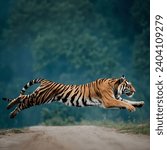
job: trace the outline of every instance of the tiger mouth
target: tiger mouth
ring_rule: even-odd
[[[128,97],[132,97],[134,94],[134,92],[128,92],[130,93],[126,93],[126,94]]]

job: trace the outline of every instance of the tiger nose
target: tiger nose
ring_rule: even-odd
[[[133,90],[134,94],[136,91],[134,87]]]

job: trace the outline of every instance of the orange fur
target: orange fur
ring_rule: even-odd
[[[95,105],[101,106],[105,108],[111,108],[115,107],[120,108],[125,108],[130,111],[135,111],[135,107],[140,107],[145,103],[141,102],[138,102],[131,104],[131,102],[122,99],[120,96],[125,92],[126,95],[131,95],[135,92],[135,88],[124,78],[120,77],[122,78],[114,79],[110,78],[106,79],[99,79],[90,83],[89,83],[82,85],[66,85],[49,81],[45,79],[36,79],[31,81],[25,85],[20,94],[18,97],[10,101],[7,107],[7,109],[9,109],[16,105],[17,105],[13,112],[11,112],[10,117],[13,118],[17,115],[17,113],[24,109],[37,105],[47,103],[58,101],[58,102],[62,102],[67,105],[74,106],[82,107],[85,106],[97,106]],[[29,95],[25,95],[24,93],[27,88],[36,83],[39,83],[40,85],[34,92]]]

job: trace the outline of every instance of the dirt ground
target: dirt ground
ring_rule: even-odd
[[[143,135],[138,135],[126,133],[120,133],[114,129],[102,127],[92,126],[55,126],[57,127],[49,126],[33,126],[35,127],[30,127],[29,129],[22,133],[9,133],[4,135],[0,135],[0,150],[149,150],[150,139],[149,136]]]

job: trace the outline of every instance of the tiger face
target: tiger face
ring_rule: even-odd
[[[128,97],[132,97],[134,95],[135,91],[135,89],[131,83],[127,81],[125,81],[125,86],[123,92],[124,95],[125,93]]]
[[[118,86],[117,91],[117,96],[115,96],[119,99],[121,98],[119,97],[123,94],[124,94],[129,97],[132,97],[134,94],[136,90],[135,89],[133,85],[128,81],[127,82],[127,78],[126,80],[124,76],[123,75],[120,79],[119,78],[117,82]]]

